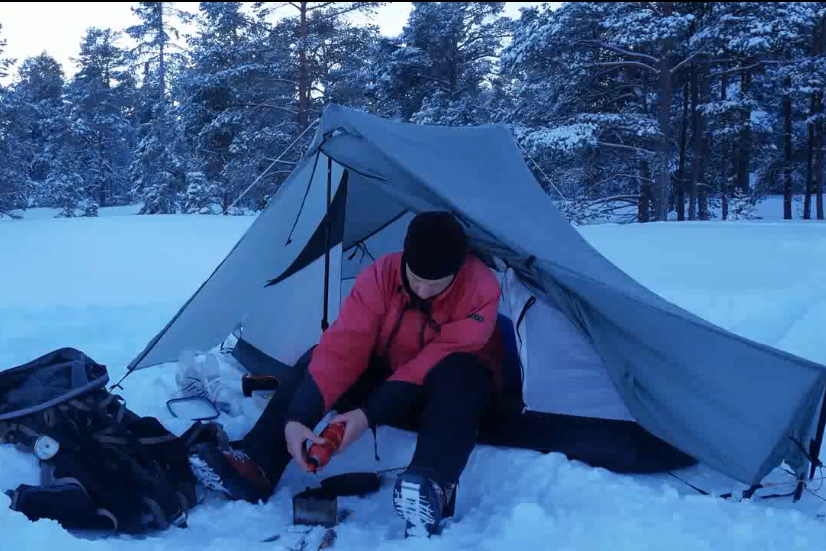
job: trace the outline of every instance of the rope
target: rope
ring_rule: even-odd
[[[569,201],[567,199],[557,187],[550,178],[536,161],[518,141],[519,140],[514,140],[514,141],[520,149],[533,163],[539,171],[546,179],[549,183],[564,201],[566,208]]]
[[[743,493],[743,498],[748,499],[759,489],[764,489],[774,487],[779,487],[798,484],[800,482],[797,480],[786,482],[780,482],[760,484],[754,485]],[[684,479],[671,472],[666,473],[704,496],[711,496],[712,494],[690,483]],[[785,497],[793,495],[794,492],[788,494],[765,496],[756,496],[760,498],[765,499],[776,497]],[[730,492],[716,496],[724,499],[728,499],[735,496],[735,492]],[[826,499],[811,490],[807,488],[806,491],[821,500],[826,501]],[[825,477],[820,477],[809,480],[812,481],[823,481]],[[792,472],[785,469],[781,469],[786,473],[796,477]]]
[[[255,185],[258,181],[266,175],[272,167],[282,159],[292,147],[302,139],[306,133],[318,123],[320,119],[315,119],[282,153],[279,157],[275,159],[259,177],[223,212],[231,210]]]

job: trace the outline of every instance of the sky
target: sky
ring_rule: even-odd
[[[74,74],[75,68],[70,58],[78,55],[80,40],[88,27],[111,28],[120,30],[137,22],[130,9],[136,2],[0,2],[0,39],[7,39],[7,46],[3,57],[17,59],[18,65],[27,57],[37,55],[45,50],[62,64],[67,77]],[[401,31],[412,8],[411,2],[392,2],[379,9],[374,20],[385,35],[396,35]],[[540,2],[509,2],[505,11],[509,16],[518,17],[520,7],[542,4]],[[198,9],[199,2],[175,2],[176,7],[195,13]]]

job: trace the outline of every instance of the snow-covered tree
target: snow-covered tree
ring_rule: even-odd
[[[372,48],[380,38],[380,29],[374,25],[355,25],[344,16],[330,17],[320,10],[307,24],[316,38],[307,53],[311,84],[311,97],[318,106],[330,103],[335,103],[364,108],[366,106],[364,74],[372,65]]]
[[[27,128],[29,123],[24,117],[28,110],[24,108],[20,95],[0,84],[0,160],[0,216],[17,216],[14,212],[27,207],[26,195],[29,179],[27,161],[32,155],[28,147],[30,143],[27,139]],[[0,38],[0,78],[7,76],[7,71],[14,61],[2,56],[7,44],[6,39]]]
[[[189,214],[217,214],[216,203],[216,198],[220,197],[221,193],[216,184],[210,182],[202,172],[188,172],[186,175],[186,194],[184,206],[184,213]]]
[[[778,149],[774,137],[782,133],[783,76],[775,69],[800,56],[801,41],[811,40],[815,9],[808,3],[701,3],[581,2],[564,4],[560,9],[538,8],[526,10],[517,25],[515,37],[502,58],[506,74],[513,79],[516,99],[510,116],[546,174],[573,199],[604,201],[607,196],[638,204],[638,220],[664,220],[669,209],[677,209],[677,219],[683,219],[686,199],[689,219],[711,217],[709,202],[722,199],[724,218],[732,184],[747,195],[750,181],[761,182],[777,172]],[[582,126],[584,113],[589,115],[588,126]]]
[[[71,118],[72,130],[77,140],[78,155],[82,165],[81,175],[90,200],[103,207],[124,202],[131,186],[127,185],[127,171],[130,161],[134,129],[126,114],[132,106],[134,99],[131,87],[131,80],[126,70],[125,51],[116,45],[120,34],[108,29],[98,29],[93,27],[88,29],[81,42],[80,55],[75,61],[79,69],[67,91],[67,98],[71,105]]]
[[[568,3],[558,10],[535,8],[523,11],[512,42],[503,54],[503,66],[507,75],[514,79],[516,100],[510,114],[519,141],[534,160],[546,168],[537,176],[546,187],[562,194],[570,202],[582,202],[581,211],[592,210],[588,203],[607,200],[609,206],[638,206],[640,221],[648,220],[655,159],[663,139],[656,111],[658,60],[647,53],[637,53],[639,46],[623,44],[629,38],[618,33],[612,45],[610,33],[617,23],[611,17],[623,14],[601,3]]]
[[[408,22],[400,36],[382,40],[373,47],[374,65],[364,74],[368,81],[368,98],[380,113],[399,119],[426,124],[477,124],[489,122],[491,116],[482,106],[487,105],[491,99],[484,96],[492,91],[498,70],[498,57],[504,41],[511,36],[511,20],[503,15],[505,2],[414,2]]]
[[[32,158],[32,147],[27,135],[29,121],[26,116],[28,109],[24,108],[20,96],[0,86],[0,160],[0,216],[9,216],[16,217],[15,211],[26,208],[28,204],[27,198],[30,185],[28,159]]]
[[[13,93],[19,101],[15,104],[22,111],[17,114],[17,120],[24,125],[25,135],[19,136],[25,144],[24,149],[29,155],[23,160],[28,166],[28,179],[31,184],[28,204],[31,206],[50,206],[50,195],[47,182],[50,173],[53,173],[52,164],[57,162],[58,157],[64,154],[64,147],[72,146],[61,141],[67,134],[68,119],[66,105],[63,100],[65,81],[63,69],[57,61],[45,51],[39,55],[30,57],[24,60],[19,69]],[[67,151],[65,155],[72,156]]]
[[[715,86],[719,92],[703,109],[711,130],[710,138],[721,144],[714,148],[717,154],[719,190],[722,195],[724,218],[727,214],[728,198],[734,189],[741,198],[760,192],[753,185],[776,166],[791,163],[792,113],[783,114],[783,104],[777,100],[792,93],[788,79],[791,67],[811,42],[817,19],[817,3],[801,2],[725,2],[712,4],[704,25],[691,39],[691,46],[704,54],[714,66],[712,78],[720,80]],[[786,132],[788,142],[779,147],[772,135]],[[786,201],[786,214],[790,216],[791,196]],[[813,96],[813,110],[817,110],[817,103]]]
[[[186,60],[176,40],[180,39],[180,34],[173,22],[191,20],[192,14],[175,8],[172,2],[140,2],[132,10],[140,21],[137,25],[127,27],[126,32],[139,43],[132,53],[132,63],[143,67],[143,80],[142,95],[144,116],[139,120],[137,144],[133,161],[129,169],[133,185],[132,194],[135,199],[144,202],[141,214],[176,213],[184,193],[186,162],[181,156],[178,145],[181,139],[180,126],[170,113],[170,77],[175,69],[183,65]]]
[[[7,39],[0,37],[0,79],[7,77],[9,68],[14,64],[14,60],[9,58],[2,58],[3,53],[7,46]],[[0,33],[2,33],[2,24],[0,24]]]
[[[190,39],[192,62],[181,78],[182,99],[179,111],[187,142],[194,146],[195,171],[203,173],[209,184],[204,188],[216,193],[211,202],[221,206],[221,212],[226,212],[253,180],[268,168],[273,152],[285,149],[297,136],[294,66],[290,50],[291,25],[280,22],[274,28],[260,15],[244,13],[240,2],[202,3],[197,34]],[[285,176],[300,153],[296,150],[293,155],[269,170],[255,190],[243,198],[246,206],[256,206]]]
[[[319,29],[324,29],[323,25],[318,24],[327,21],[334,21],[351,14],[372,15],[378,7],[387,2],[281,2],[279,3],[268,3],[261,13],[268,14],[277,13],[285,18],[285,28],[292,25],[295,41],[292,47],[297,75],[296,90],[298,99],[296,116],[299,130],[303,131],[308,125],[311,111],[314,83],[310,65],[311,61],[309,52],[314,49],[320,40]]]

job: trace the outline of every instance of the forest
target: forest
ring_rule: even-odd
[[[89,27],[81,40],[71,78],[48,51],[24,60],[9,60],[0,19],[0,131],[0,217],[20,217],[26,208],[57,208],[60,216],[96,216],[102,207],[140,204],[140,214],[243,214],[263,210],[299,161],[325,105],[336,103],[407,123],[457,126],[499,124],[509,127],[536,179],[571,223],[754,219],[759,201],[780,194],[784,219],[824,219],[824,89],[826,85],[826,2],[569,2],[525,8],[517,19],[504,16],[505,2],[414,2],[407,24],[398,36],[383,36],[370,16],[382,2],[202,2],[197,13],[181,11],[172,2],[140,2],[133,8],[135,25],[122,29]]]

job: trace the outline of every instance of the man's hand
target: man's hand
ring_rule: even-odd
[[[311,430],[302,424],[296,421],[289,421],[285,427],[285,438],[288,452],[304,472],[311,472],[307,464],[307,449],[305,443],[309,440],[317,444],[324,444],[326,441],[318,436]]]
[[[345,431],[341,445],[336,453],[341,453],[351,444],[359,439],[369,427],[368,419],[361,409],[356,409],[337,416],[330,420],[329,424],[343,423],[345,426]]]

